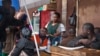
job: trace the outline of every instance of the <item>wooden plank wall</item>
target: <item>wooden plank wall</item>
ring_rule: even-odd
[[[89,23],[93,23],[95,26],[96,27],[100,27],[100,0],[79,0],[79,32],[83,31],[81,29],[83,24],[89,22]]]

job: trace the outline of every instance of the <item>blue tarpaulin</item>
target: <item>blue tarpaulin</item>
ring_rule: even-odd
[[[12,0],[12,6],[15,7],[16,11],[18,11],[20,7],[19,2],[19,0]],[[0,6],[2,6],[2,0],[0,0]]]
[[[2,5],[1,1],[3,0],[0,0],[0,7]]]

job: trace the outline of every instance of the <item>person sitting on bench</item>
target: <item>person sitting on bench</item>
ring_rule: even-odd
[[[83,32],[84,33],[78,36],[74,39],[70,41],[70,42],[66,45],[70,47],[81,46],[85,46],[87,48],[100,49],[100,35],[99,34],[95,34],[94,29],[94,28],[93,24],[89,23],[85,23],[83,26],[82,30]]]

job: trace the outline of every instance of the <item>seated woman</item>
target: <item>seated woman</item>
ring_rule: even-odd
[[[85,46],[87,48],[100,49],[100,35],[95,34],[94,32],[94,28],[93,24],[89,23],[85,23],[83,26],[82,30],[83,32],[84,33],[78,36],[74,39],[70,41],[67,45],[67,46],[71,47],[80,46]]]
[[[58,12],[54,12],[54,13],[51,20],[46,26],[46,27],[48,31],[48,33],[51,37],[50,36],[51,45],[57,45],[57,43],[60,43],[61,39],[61,32],[62,34],[65,30],[65,29],[64,25],[61,23],[60,14]]]

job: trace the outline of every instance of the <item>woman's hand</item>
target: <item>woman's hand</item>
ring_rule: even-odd
[[[48,34],[45,36],[54,36],[52,34]]]
[[[57,32],[52,36],[56,37],[62,34],[59,32]]]

